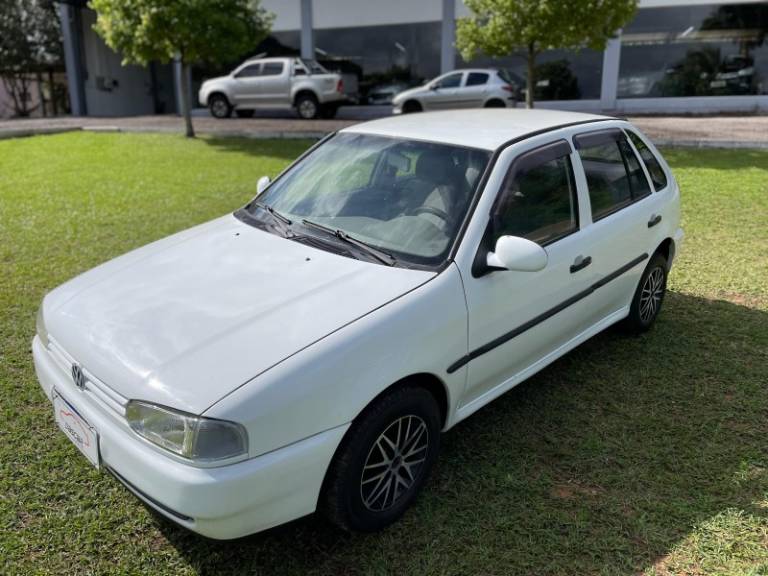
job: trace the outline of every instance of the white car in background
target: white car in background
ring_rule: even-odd
[[[228,539],[263,530],[319,510],[342,528],[372,532],[394,522],[413,503],[439,453],[440,434],[616,321],[640,332],[651,328],[663,303],[667,274],[682,242],[678,186],[656,148],[629,123],[615,118],[541,110],[475,110],[389,118],[348,127],[317,144],[272,182],[261,179],[257,198],[235,212],[140,248],[76,277],[44,296],[32,345],[35,369],[60,427],[92,464],[109,471],[149,506],[181,525],[212,538]]]
[[[450,109],[473,108],[496,108],[515,107],[519,96],[519,89],[506,71],[493,69],[469,69],[449,72],[434,79],[421,86],[400,92],[392,100],[394,114]]]
[[[228,75],[204,81],[198,95],[199,103],[209,109],[212,116],[221,119],[231,116],[233,109],[238,116],[251,117],[255,110],[266,108],[294,108],[301,119],[333,118],[340,105],[347,100],[341,75],[329,72],[316,61],[291,57],[278,58],[259,58],[246,61]]]

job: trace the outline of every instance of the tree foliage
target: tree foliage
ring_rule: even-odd
[[[609,38],[632,18],[637,8],[637,0],[465,0],[465,4],[471,13],[470,17],[459,19],[457,26],[457,46],[464,60],[471,60],[478,52],[493,57],[501,57],[522,49],[528,57],[527,99],[530,107],[533,103],[535,64],[535,56],[544,50],[559,49],[577,50],[586,47],[601,51]]]
[[[242,56],[255,47],[269,32],[272,18],[259,4],[258,0],[91,0],[91,7],[97,12],[96,31],[112,49],[122,54],[124,63],[146,65],[151,61],[167,62],[175,58],[180,58],[185,79],[190,64],[203,62],[217,64]],[[193,136],[189,107],[190,95],[183,81],[183,111],[187,124],[187,136]]]
[[[7,92],[11,96],[14,112],[19,116],[27,116],[34,110],[30,105],[32,83],[37,80],[36,75],[42,72],[61,65],[62,57],[61,31],[53,0],[0,0],[0,75]]]

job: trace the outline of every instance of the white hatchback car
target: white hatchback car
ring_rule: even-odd
[[[667,274],[684,235],[679,227],[679,191],[671,172],[653,145],[625,120],[581,114],[534,110],[480,110],[383,119],[346,128],[313,146],[243,209],[133,251],[83,274],[45,295],[32,348],[39,381],[54,405],[56,422],[93,465],[109,470],[150,507],[187,528],[213,538],[234,538],[274,526],[319,510],[346,529],[373,531],[393,522],[411,505],[437,457],[440,434],[590,337],[621,319],[638,332],[650,328],[662,305]]]
[[[406,90],[395,95],[392,101],[394,114],[466,108],[514,108],[519,97],[519,88],[506,70],[486,69],[466,69],[453,71],[438,77],[421,86]]]

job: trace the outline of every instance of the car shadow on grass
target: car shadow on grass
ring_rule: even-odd
[[[343,534],[314,515],[257,535],[228,542],[206,540],[155,515],[156,526],[199,574],[359,573],[536,574],[636,574],[657,565],[700,524],[728,510],[741,511],[764,523],[768,512],[756,504],[768,493],[768,390],[768,313],[727,302],[669,293],[662,315],[652,332],[636,338],[615,328],[598,335],[444,435],[440,461],[417,504],[402,520],[381,534]]]

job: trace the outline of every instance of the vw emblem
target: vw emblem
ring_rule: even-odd
[[[79,390],[84,390],[86,383],[86,378],[79,364],[74,363],[72,366],[71,371],[74,383]]]

